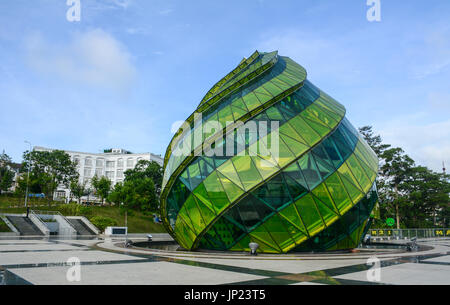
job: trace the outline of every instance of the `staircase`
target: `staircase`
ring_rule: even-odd
[[[81,235],[86,236],[91,235],[89,236],[96,235],[81,219],[70,219],[68,218],[67,220],[74,228],[77,232],[77,235]]]
[[[41,236],[44,235],[32,221],[24,216],[6,216],[7,218],[14,226],[20,233],[22,235],[29,235],[29,236],[33,235],[37,235]]]

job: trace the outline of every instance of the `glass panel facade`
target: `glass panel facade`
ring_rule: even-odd
[[[177,156],[169,149],[166,154],[161,205],[163,221],[169,231],[183,248],[190,250],[198,248],[220,250],[247,251],[249,242],[257,242],[260,246],[259,251],[269,253],[285,253],[291,251],[328,251],[356,247],[369,221],[369,216],[377,200],[374,183],[378,169],[378,161],[375,154],[345,117],[345,108],[325,93],[306,80],[306,73],[303,68],[288,58],[279,56],[276,52],[268,53],[255,52],[251,59],[244,61],[234,70],[220,81],[208,92],[195,112],[202,113],[203,122],[217,121],[222,125],[242,119],[257,128],[252,130],[247,124],[245,134],[234,131],[216,138],[217,130],[211,130],[200,138],[208,141],[203,152],[194,156]],[[194,150],[198,145],[192,137],[199,125],[188,119],[193,129],[175,142],[180,148],[188,142]]]

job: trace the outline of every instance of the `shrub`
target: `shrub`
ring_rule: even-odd
[[[108,217],[100,216],[95,216],[88,219],[102,232],[104,231],[106,227],[111,226],[117,226],[117,221],[114,219]]]

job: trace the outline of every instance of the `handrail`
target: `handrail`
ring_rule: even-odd
[[[34,210],[30,210],[30,212],[34,215],[42,222],[43,222],[42,218],[38,215],[46,215],[61,216],[61,217],[69,227],[70,227],[76,232],[77,232],[76,230],[71,223],[67,220],[65,216],[63,215],[58,211],[46,211],[40,210],[38,211]]]

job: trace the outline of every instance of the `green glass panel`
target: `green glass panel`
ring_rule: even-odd
[[[205,179],[203,183],[208,194],[213,207],[218,215],[225,207],[229,205],[229,201],[225,192],[221,184],[216,172],[213,172],[210,176]]]
[[[277,213],[282,217],[283,217],[292,224],[305,235],[307,231],[300,217],[294,204],[289,205]]]
[[[281,79],[275,78],[271,80],[271,82],[284,91],[290,88],[292,86],[290,86],[281,80]]]
[[[324,159],[320,157],[315,153],[313,151],[312,155],[314,159],[317,166],[317,168],[323,180],[324,180],[330,175],[337,170],[330,164],[332,162],[328,159]],[[321,148],[319,147],[321,146],[317,147],[315,148]]]
[[[271,176],[279,170],[280,169],[271,162],[264,160],[266,159],[261,158],[258,156],[251,156],[252,159],[261,176],[264,180]]]
[[[196,199],[197,206],[200,212],[201,216],[203,220],[203,226],[200,227],[202,232],[203,230],[216,216],[213,211],[205,205],[202,201],[197,198],[194,197],[194,199]]]
[[[223,164],[216,170],[219,172],[229,179],[230,180],[235,184],[242,189],[244,189],[244,188],[236,171],[232,162],[227,162]]]
[[[314,103],[315,106],[319,108],[335,121],[338,122],[342,119],[342,116],[337,113],[327,106],[319,99]]]
[[[234,115],[235,120],[239,120],[240,118],[246,114],[247,114],[247,111],[237,107],[232,107],[233,117]]]
[[[305,110],[309,113],[315,117],[323,124],[324,124],[329,127],[332,128],[338,124],[338,120],[329,115],[329,113],[318,106],[314,104],[312,104]]]
[[[316,197],[314,195],[313,197],[316,203],[316,205],[323,220],[328,227],[330,225],[338,219],[338,216],[335,211],[331,209],[325,204]]]
[[[187,213],[187,215],[191,221],[193,228],[193,229],[197,236],[204,229],[205,225],[205,224],[198,208],[193,197],[192,194],[184,204],[181,210],[185,209]]]
[[[205,187],[203,183],[200,183],[197,188],[193,191],[194,195],[212,210],[213,210],[211,199],[210,199]]]
[[[301,171],[297,163],[293,163],[283,170],[283,173],[288,176],[292,179],[303,188],[306,190],[310,189],[309,188]]]
[[[325,122],[322,122],[318,116],[319,115],[315,115],[314,111],[310,110],[313,105],[309,105],[301,114],[302,118],[306,119],[308,122],[311,121],[327,129],[331,129],[330,125],[329,127]]]
[[[232,158],[232,161],[242,182],[244,186],[245,190],[249,190],[263,180],[252,160],[250,156],[236,156]]]
[[[292,118],[289,122],[294,128],[299,133],[309,146],[312,146],[319,141],[321,137],[303,120],[300,116],[295,116],[297,117]]]
[[[323,137],[328,134],[331,130],[332,129],[323,125],[305,118],[304,117],[305,122],[312,128],[322,137]]]
[[[305,141],[289,123],[289,122],[284,123],[279,129],[280,134],[286,135],[289,136],[294,139],[298,142],[303,143],[301,144],[307,145],[306,141]]]
[[[359,157],[357,152],[356,149],[354,154],[357,158],[361,165],[364,170],[364,171],[369,178],[370,181],[374,181],[376,177],[376,174],[364,160],[365,159],[361,159],[361,157]]]
[[[342,181],[354,205],[360,201],[364,196],[364,194],[358,188],[354,186],[352,182],[351,182],[344,176],[340,175]]]
[[[306,145],[297,141],[290,137],[282,134],[280,134],[280,140],[283,141],[290,150],[295,157],[298,157],[302,155],[309,150],[309,147]]]
[[[271,236],[263,225],[261,225],[256,228],[250,233],[250,236],[259,240],[276,252],[276,253],[281,252],[281,250],[277,245]],[[260,247],[263,246],[260,243]]]
[[[285,121],[284,118],[278,110],[278,109],[274,107],[271,107],[266,110],[266,115],[268,116],[269,120],[274,121],[278,121],[283,122]],[[281,126],[281,123],[280,124]]]
[[[272,96],[276,96],[283,92],[282,91],[282,90],[270,81],[269,81],[265,83],[261,86],[265,88]]]
[[[361,191],[363,191],[359,184],[357,180],[353,175],[348,166],[347,160],[346,162],[344,162],[338,170],[339,174],[344,177],[349,181]]]
[[[267,99],[267,98],[271,99],[273,97],[268,91],[264,89],[265,88],[261,86],[259,87],[253,91],[255,94],[262,95],[263,97],[263,99]]]
[[[328,209],[333,211],[334,214],[339,215],[338,209],[336,207],[331,196],[326,187],[323,183],[319,185],[311,192],[315,195],[313,196],[317,197],[322,203],[322,204],[326,205]]]
[[[244,192],[242,189],[235,185],[232,181],[228,179],[223,175],[218,172],[218,175],[221,181],[223,187],[227,195],[230,202],[233,202],[239,198]]]
[[[361,186],[364,193],[368,192],[372,184],[367,176],[364,171],[364,170],[357,159],[353,153],[347,160],[348,166]]]
[[[348,195],[346,190],[343,185],[337,173],[332,174],[325,182],[328,190],[333,199],[333,200],[341,215],[342,215],[352,206],[352,202]]]
[[[319,173],[314,160],[311,154],[306,154],[298,160],[298,164],[300,167],[302,171],[302,173],[308,185],[310,190],[314,189],[322,180]]]
[[[229,249],[232,251],[246,251],[246,252],[250,251],[249,244],[251,241],[250,237],[247,235],[244,237],[237,243],[232,247]],[[256,251],[259,252],[261,251]]]
[[[234,122],[234,117],[233,119],[232,111],[230,106],[227,106],[225,107],[219,111],[218,115],[218,119],[222,126],[222,128],[225,128],[227,126],[227,122]]]
[[[280,246],[284,252],[287,252],[296,246],[304,241],[308,238],[307,234],[303,231],[300,230],[293,224],[280,215],[279,214],[279,219],[283,224],[289,234],[291,238],[294,242],[293,244],[289,243],[280,243]]]
[[[275,146],[272,150],[272,145],[273,145],[277,146],[276,141],[272,140],[272,137],[273,133],[270,134],[266,137],[259,140],[262,141],[266,147],[271,147],[272,156],[273,156],[279,166],[279,167],[283,167],[294,160],[296,158],[295,157],[285,143],[278,136],[278,157],[276,154],[276,148]]]
[[[267,221],[263,223],[264,228],[265,226],[266,231],[270,232],[271,237],[282,251],[282,252],[286,252],[291,248],[295,247],[295,243],[291,236],[288,232],[281,218],[277,214],[273,214]],[[291,224],[291,228],[296,229]]]
[[[250,92],[250,93],[243,97],[243,100],[249,110],[250,111],[256,108],[261,105],[261,104],[258,99],[254,93]]]
[[[248,112],[248,110],[245,104],[242,99],[243,98],[239,98],[239,99],[234,100],[231,105],[233,106],[231,107],[235,107],[243,110],[246,112]]]
[[[314,235],[323,229],[325,226],[315,204],[313,197],[309,193],[295,202],[296,207],[308,231],[310,236]]]

